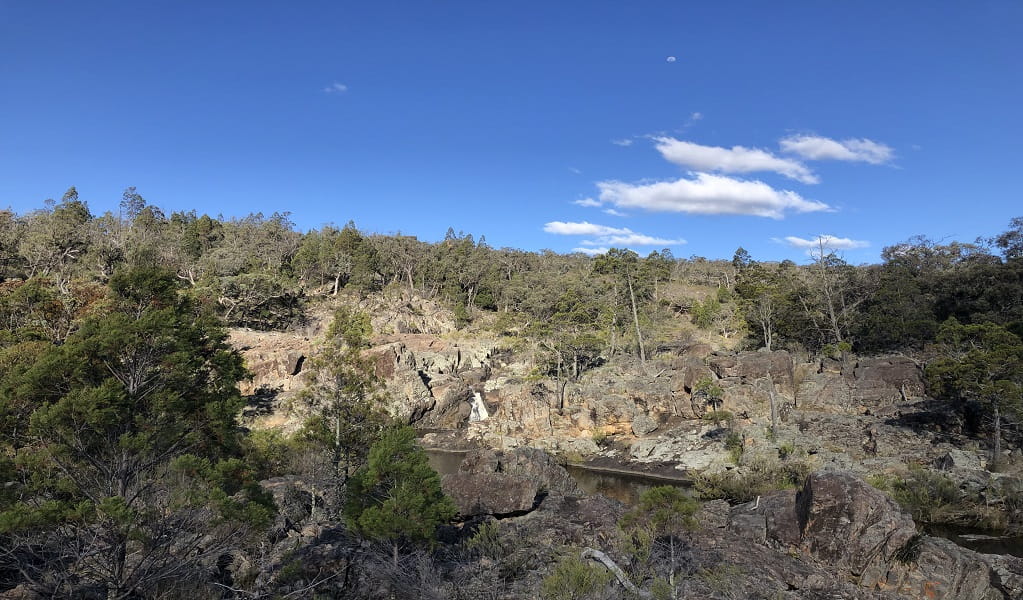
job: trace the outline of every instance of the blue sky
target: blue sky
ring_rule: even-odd
[[[1020,135],[1023,131],[1023,3],[1015,0],[862,2],[421,2],[62,2],[0,0],[0,205],[25,213],[74,184],[95,213],[115,209],[125,186],[167,211],[189,209],[228,216],[289,210],[300,229],[353,220],[365,231],[409,233],[430,241],[442,238],[448,227],[486,237],[491,246],[564,252],[626,245],[644,254],[668,246],[679,257],[729,258],[740,244],[760,260],[807,260],[805,247],[822,235],[852,263],[875,262],[882,248],[917,234],[962,242],[1004,231],[1011,217],[1023,215],[1019,190]]]

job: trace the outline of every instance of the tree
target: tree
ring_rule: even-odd
[[[778,275],[777,271],[754,261],[746,251],[740,247],[733,258],[733,265],[736,270],[736,278],[735,291],[739,298],[740,308],[747,323],[759,332],[764,347],[770,352],[773,348],[777,334],[777,327],[785,302],[785,287],[783,278]]]
[[[149,267],[117,271],[111,281],[110,312],[85,319],[67,339],[9,370],[0,383],[0,407],[22,406],[31,409],[27,434],[7,441],[17,456],[16,499],[0,506],[0,534],[13,541],[1,559],[20,573],[25,583],[54,596],[78,596],[100,590],[111,600],[155,593],[175,579],[182,580],[235,542],[248,524],[264,524],[269,516],[268,503],[245,464],[238,460],[240,430],[235,421],[242,403],[236,383],[245,374],[240,355],[228,347],[225,333],[217,324],[197,314],[190,302],[178,296],[173,273]]]
[[[686,551],[688,544],[687,535],[698,526],[695,516],[701,505],[682,490],[673,486],[655,486],[644,492],[635,507],[624,515],[618,524],[623,532],[631,538],[631,542],[640,548],[650,548],[643,552],[657,568],[667,572],[666,584],[674,593],[681,582],[677,581],[679,573],[691,558]]]
[[[638,255],[630,250],[611,248],[608,252],[598,257],[594,263],[594,271],[598,273],[609,274],[619,279],[624,279],[629,294],[629,298],[637,339],[638,349],[641,363],[645,363],[646,357],[639,320],[634,282],[638,266]]]
[[[385,541],[391,545],[395,564],[397,564],[400,550],[408,544],[430,544],[435,540],[437,527],[455,517],[457,509],[452,500],[445,496],[441,488],[439,475],[430,467],[426,453],[415,443],[415,431],[409,426],[387,430],[370,449],[366,465],[359,470],[350,482],[345,512],[347,524],[367,538]]]
[[[951,400],[964,409],[978,408],[991,425],[991,453],[990,468],[997,471],[1001,457],[1002,421],[1007,417],[1019,418],[1023,413],[1023,340],[999,325],[992,323],[965,325],[949,318],[939,329],[937,339],[942,356],[926,366],[926,374],[929,392],[935,396]]]
[[[1010,229],[990,240],[995,245],[1002,250],[1003,256],[1008,260],[1023,258],[1023,217],[1016,217],[1010,220]]]
[[[370,361],[361,354],[368,345],[371,327],[368,315],[342,306],[336,311],[319,354],[312,362],[313,380],[303,393],[304,400],[314,406],[315,414],[304,426],[303,435],[308,439],[317,442],[326,449],[328,465],[326,478],[339,506],[350,478],[365,460],[369,446],[377,439],[385,421],[385,417],[373,404],[373,395],[379,384]]]

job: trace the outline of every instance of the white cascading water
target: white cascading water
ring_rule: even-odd
[[[484,420],[488,418],[489,414],[485,405],[479,392],[475,392],[469,419],[470,422],[476,422]]]

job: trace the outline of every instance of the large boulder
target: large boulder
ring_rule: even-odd
[[[913,598],[924,598],[936,600],[1017,600],[1023,597],[1023,560],[1015,557],[983,554],[963,548],[946,539],[931,537],[921,537],[917,542],[908,564],[894,563],[885,580],[878,587],[895,590],[901,594]]]
[[[922,371],[919,365],[910,358],[902,356],[890,356],[892,357],[869,358],[860,359],[853,370],[854,378],[859,382],[877,381],[904,394],[908,397],[918,397],[924,395],[924,385]]]
[[[795,510],[801,532],[801,547],[830,564],[847,570],[860,579],[861,584],[870,585],[882,579],[894,557],[916,534],[916,527],[911,517],[903,511],[893,499],[851,474],[839,472],[818,472],[810,475],[801,491],[797,494]]]
[[[442,480],[442,488],[458,507],[460,515],[465,518],[484,515],[506,516],[526,512],[533,509],[540,489],[538,482],[524,477],[497,472],[479,473],[458,472],[444,476]]]
[[[811,474],[799,492],[786,491],[769,494],[758,501],[734,507],[729,516],[728,528],[749,540],[801,551],[844,573],[861,586],[896,593],[901,597],[947,600],[1008,600],[1023,598],[1023,558],[981,554],[956,545],[948,540],[918,535],[913,520],[890,498],[849,473],[830,471]]]
[[[565,469],[549,454],[540,449],[524,447],[509,451],[481,450],[471,452],[463,459],[458,472],[471,474],[500,473],[527,479],[536,483],[539,489],[546,492],[568,495],[582,495],[582,490]]]

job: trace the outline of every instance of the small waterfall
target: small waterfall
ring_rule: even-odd
[[[469,418],[469,422],[477,422],[489,418],[489,414],[485,405],[479,392],[474,392],[474,399],[473,397],[471,412]]]

